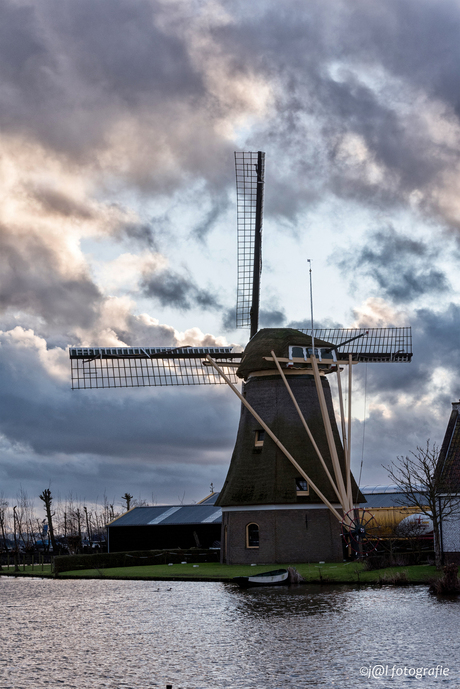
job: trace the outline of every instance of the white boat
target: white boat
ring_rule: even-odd
[[[262,586],[285,585],[289,584],[289,573],[287,569],[280,569],[247,576],[234,577],[233,581],[241,587],[245,588],[255,586]]]

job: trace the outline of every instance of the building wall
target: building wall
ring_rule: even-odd
[[[446,562],[460,562],[460,515],[457,514],[443,519],[442,526],[442,540],[445,557]],[[459,510],[460,508],[460,500],[459,502]]]
[[[268,509],[241,511],[224,511],[222,523],[221,554],[222,561],[228,564],[251,564],[288,563],[330,561],[342,561],[343,557],[342,541],[340,525],[328,509],[319,507],[311,509]],[[259,548],[248,548],[246,542],[246,526],[252,522],[259,525]]]
[[[108,526],[110,552],[116,552],[157,549],[180,548],[186,549],[198,547],[207,548],[211,547],[215,541],[220,540],[220,524],[202,524],[188,525],[162,525]],[[198,536],[198,543],[194,535]]]

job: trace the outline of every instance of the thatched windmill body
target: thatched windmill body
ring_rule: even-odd
[[[359,542],[365,530],[364,522],[353,508],[362,499],[350,471],[351,395],[352,367],[357,362],[402,362],[411,360],[411,328],[335,329],[303,331],[286,328],[258,330],[258,322],[264,178],[264,153],[235,153],[238,209],[238,278],[237,327],[250,327],[251,338],[244,351],[239,348],[168,348],[164,347],[74,348],[70,350],[73,388],[136,387],[157,385],[228,384],[241,401],[241,414],[237,437],[227,477],[217,503],[223,508],[221,560],[230,563],[295,562],[313,560],[337,560],[343,557],[339,522],[345,518],[346,529],[356,532]],[[341,433],[338,429],[327,377],[330,373],[337,375]],[[342,394],[341,369],[348,368],[348,407],[346,418]],[[241,393],[236,385],[243,380]]]

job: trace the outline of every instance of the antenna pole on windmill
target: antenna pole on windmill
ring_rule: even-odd
[[[258,331],[260,291],[260,280],[262,263],[261,254],[262,224],[264,184],[264,162],[265,154],[258,150],[257,159],[257,177],[255,227],[254,246],[253,281],[253,286],[252,303],[250,313],[250,335],[251,339]]]
[[[312,274],[311,259],[306,259],[309,264],[309,271],[310,293],[310,302],[311,320],[312,354],[314,357],[314,327],[313,308],[313,304],[312,281]]]

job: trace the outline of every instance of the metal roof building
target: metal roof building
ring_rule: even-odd
[[[185,549],[193,547],[209,548],[220,542],[220,536],[222,516],[221,508],[214,506],[218,493],[213,493],[198,504],[188,505],[135,507],[116,519],[108,525],[109,552],[140,550],[179,548]]]
[[[398,508],[408,506],[404,498],[404,494],[398,486],[365,486],[361,487],[361,491],[367,502],[362,506],[366,509],[389,508]]]

